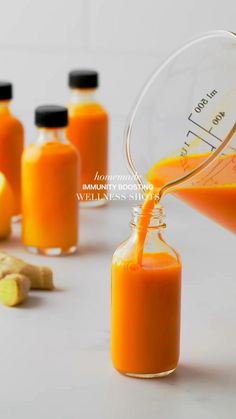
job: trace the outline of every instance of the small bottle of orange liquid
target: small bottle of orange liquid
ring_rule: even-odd
[[[132,233],[129,239],[122,243],[114,253],[112,265],[112,317],[111,346],[112,360],[115,368],[120,372],[129,376],[144,378],[161,377],[169,374],[176,369],[179,357],[181,285],[181,265],[180,258],[177,252],[165,242],[162,233],[165,227],[163,207],[159,205],[150,212],[143,213],[142,208],[138,206],[133,208],[133,218],[131,222]]]
[[[65,139],[64,130],[68,122],[68,113],[66,107],[56,106],[41,106],[36,109],[35,116],[35,121],[36,125],[39,129],[37,142],[30,146],[24,151],[22,159],[22,208],[23,218],[22,239],[25,246],[32,252],[52,255],[69,254],[75,252],[77,245],[77,219],[78,215],[77,184],[78,158],[76,149]]]
[[[13,219],[17,220],[21,213],[21,157],[24,145],[24,131],[21,122],[10,112],[10,102],[13,96],[12,88],[12,84],[8,82],[0,82],[0,170],[6,177],[11,187],[14,198],[14,206]]]
[[[79,194],[81,206],[96,206],[105,204],[107,202],[103,194],[107,192],[103,187],[107,184],[108,148],[108,115],[104,108],[96,101],[95,96],[96,90],[98,86],[98,72],[90,70],[77,70],[69,72],[69,85],[72,90],[72,93],[69,105],[69,125],[67,131],[67,135],[70,142],[76,147],[79,152],[80,158]]]

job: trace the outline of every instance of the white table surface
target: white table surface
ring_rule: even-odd
[[[112,254],[119,242],[127,237],[131,203],[114,203],[106,207],[95,210],[81,210],[81,244],[79,254],[69,257],[49,258],[30,255],[24,251],[19,239],[19,225],[14,227],[14,235],[10,241],[0,243],[0,247],[31,262],[50,264],[54,271],[57,290],[53,292],[32,292],[29,300],[20,308],[0,308],[0,419],[116,419],[120,418],[137,419],[157,418],[164,419],[236,419],[236,266],[235,237],[177,201],[167,198],[168,216],[168,228],[165,238],[182,253],[184,270],[183,275],[181,361],[177,372],[168,378],[156,380],[142,380],[127,378],[116,372],[111,365],[109,350],[110,328],[110,267]]]

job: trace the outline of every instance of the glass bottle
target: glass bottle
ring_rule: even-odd
[[[78,150],[80,157],[79,199],[82,206],[97,206],[105,204],[107,201],[104,194],[106,194],[108,157],[108,115],[105,109],[96,100],[96,92],[98,85],[98,72],[91,70],[77,70],[69,72],[69,85],[71,89],[71,96],[69,104],[69,123],[67,131],[67,135],[69,140]]]
[[[10,105],[13,94],[12,84],[8,82],[0,82],[0,171],[4,174],[8,181],[12,190],[14,201],[13,220],[17,220],[20,216],[21,212],[21,160],[24,144],[24,131],[23,126],[19,120],[13,115],[10,109]]]
[[[117,248],[113,256],[112,267],[112,315],[111,338],[111,350],[113,365],[120,372],[129,376],[144,378],[160,377],[172,373],[177,367],[179,356],[180,323],[181,285],[181,264],[180,257],[176,251],[166,243],[163,237],[163,229],[165,228],[163,207],[159,205],[150,212],[143,213],[141,205],[133,208],[133,215],[131,223],[131,236]]]
[[[67,141],[64,134],[64,130],[68,122],[68,113],[66,108],[59,106],[41,106],[36,109],[35,116],[35,124],[39,128],[37,141],[26,149],[23,154],[22,167],[22,198],[23,220],[22,239],[24,244],[30,252],[50,255],[70,254],[76,251],[77,243],[78,209],[77,190],[77,184],[78,158],[76,149]]]

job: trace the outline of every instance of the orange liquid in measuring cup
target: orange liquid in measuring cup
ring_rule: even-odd
[[[184,186],[176,186],[172,193],[199,211],[234,233],[236,233],[236,154],[232,154],[219,157],[216,163],[201,175],[199,174],[195,179]],[[207,153],[199,155],[191,155],[185,160],[181,157],[177,157],[167,158],[162,160],[152,167],[147,176],[148,182],[152,184],[159,189],[167,183],[184,175],[186,171],[188,172],[196,167],[208,157]]]

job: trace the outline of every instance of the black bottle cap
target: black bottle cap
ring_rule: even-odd
[[[93,70],[74,70],[69,73],[69,86],[72,88],[80,88],[84,89],[93,88],[97,88],[98,86],[98,72],[97,72]]]
[[[12,84],[8,82],[6,82],[0,81],[0,100],[8,100],[12,99],[13,93]]]
[[[68,113],[67,108],[63,107],[64,106],[50,105],[44,105],[36,108],[35,115],[35,122],[36,126],[40,127],[51,128],[60,128],[64,127],[68,125]]]

